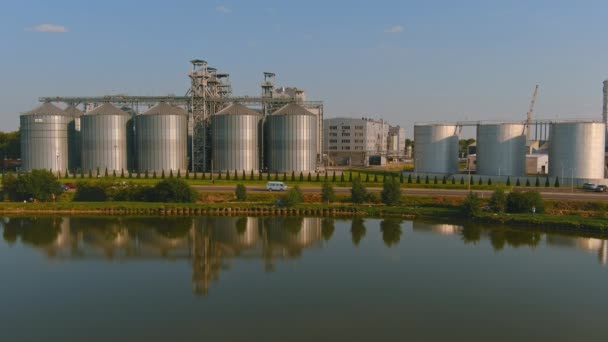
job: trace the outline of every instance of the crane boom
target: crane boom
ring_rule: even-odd
[[[527,111],[526,128],[528,140],[530,140],[531,137],[530,132],[530,127],[532,119],[532,117],[538,93],[539,85],[536,85],[533,93],[529,109],[528,113]]]

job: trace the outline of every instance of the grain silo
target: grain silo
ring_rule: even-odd
[[[73,121],[72,117],[59,108],[49,103],[45,103],[33,110],[20,116],[20,132],[22,168],[27,171],[38,169],[52,170],[55,172],[64,172],[68,167],[69,154],[68,143],[68,131],[70,123]]]
[[[477,149],[476,165],[478,174],[490,176],[510,176],[521,177],[525,176],[526,156],[526,139],[525,124],[521,123],[483,123],[477,125],[477,139],[476,143]]]
[[[259,137],[261,114],[241,104],[236,103],[228,106],[211,117],[211,130],[213,169],[220,171],[231,171],[235,170],[248,172],[252,170],[259,170]]]
[[[242,249],[252,247],[257,243],[259,235],[259,223],[260,219],[256,217],[215,217],[212,228],[214,240],[228,246],[233,249]]]
[[[458,140],[459,126],[452,124],[420,124],[414,126],[414,134],[415,148],[414,146],[415,171],[422,173],[431,173],[450,174],[458,172],[458,152],[459,142]]]
[[[549,160],[549,177],[560,177],[590,180],[604,179],[604,155],[606,127],[605,123],[593,121],[576,121],[574,122],[555,122],[551,124],[550,135]]]
[[[84,113],[74,106],[69,106],[63,111],[72,118],[68,131],[68,151],[69,159],[68,164],[69,170],[75,171],[81,168],[81,149],[82,145],[81,136],[81,117]]]
[[[137,167],[141,172],[146,171],[168,172],[181,170],[181,172],[185,172],[188,166],[187,153],[187,137],[188,133],[187,118],[187,114],[184,109],[161,102],[148,110],[142,114],[135,116],[135,131],[136,161]]]
[[[128,170],[127,149],[127,126],[131,117],[129,114],[109,103],[105,103],[84,114],[81,118],[82,148],[82,169],[85,171],[95,171],[99,169],[100,173],[107,169],[109,173],[114,171],[119,172]]]
[[[318,117],[299,105],[292,103],[286,105],[267,117],[265,125],[266,163],[269,171],[274,172],[288,172],[315,171],[317,165],[318,123]]]

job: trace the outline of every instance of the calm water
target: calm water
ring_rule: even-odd
[[[277,341],[532,340],[569,341],[608,340],[608,242],[601,239],[562,236],[505,229],[394,220],[337,220],[313,218],[116,218],[2,218],[3,238],[0,243],[0,340],[81,341]]]

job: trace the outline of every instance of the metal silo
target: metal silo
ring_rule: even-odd
[[[476,161],[477,173],[481,175],[496,176],[512,176],[521,177],[525,176],[526,148],[526,138],[525,125],[522,123],[501,123],[483,124],[477,124],[477,156]]]
[[[260,114],[240,104],[232,104],[211,117],[211,128],[212,132],[211,137],[213,168],[219,171],[233,170],[242,171],[259,170],[259,149],[258,145],[259,129],[259,125],[261,118]]]
[[[73,106],[69,106],[63,111],[72,118],[68,131],[68,153],[69,157],[68,164],[69,170],[75,171],[81,168],[81,148],[82,144],[81,137],[81,123],[80,123],[83,112],[77,108]]]
[[[414,129],[415,153],[415,171],[423,173],[436,173],[449,174],[458,172],[458,150],[459,142],[458,140],[459,126],[451,124],[430,124],[426,125],[415,125]]]
[[[86,171],[94,171],[98,169],[102,172],[107,168],[108,172],[116,171],[127,170],[127,126],[131,117],[129,114],[109,103],[106,103],[84,114],[81,118],[82,148],[82,169]]]
[[[284,106],[266,118],[265,129],[265,142],[267,147],[266,162],[269,171],[276,172],[287,172],[314,171],[316,168],[318,135],[317,116],[298,105],[293,103]]]
[[[37,108],[20,116],[20,130],[22,167],[27,171],[35,169],[42,169],[63,172],[68,168],[68,130],[72,117],[59,108],[49,103],[45,103]]]
[[[181,108],[177,107],[161,102],[142,114],[135,116],[136,161],[139,171],[153,171],[162,172],[163,170],[167,172],[180,170],[185,173],[188,165],[187,154],[187,112]]]
[[[584,122],[555,122],[551,124],[550,136],[549,159],[549,176],[592,180],[604,178],[604,155],[606,127],[605,123],[588,121]]]

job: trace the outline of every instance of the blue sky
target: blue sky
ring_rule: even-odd
[[[608,49],[605,38],[608,31],[608,1],[438,1],[71,1],[4,1],[0,13],[0,130],[17,129],[18,113],[36,106],[38,96],[61,95],[98,95],[117,93],[152,95],[183,94],[188,86],[189,59],[201,58],[230,75],[236,95],[258,95],[262,71],[277,72],[277,84],[304,88],[312,99],[324,100],[326,116],[382,117],[410,129],[415,121],[432,121],[524,119],[535,83],[541,85],[536,114],[544,118],[601,118],[602,80],[607,77]]]

